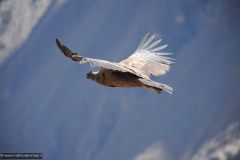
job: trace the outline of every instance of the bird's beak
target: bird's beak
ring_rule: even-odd
[[[88,79],[92,79],[90,77],[94,76],[93,75],[92,71],[91,71],[87,73],[86,78]]]

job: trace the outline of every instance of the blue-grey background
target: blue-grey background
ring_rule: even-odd
[[[218,153],[223,153],[227,159],[238,159],[240,155],[239,131],[240,113],[240,4],[239,0],[200,0],[196,1],[186,0],[140,0],[136,1],[120,0],[70,0],[61,2],[61,6],[56,7],[56,2],[52,2],[31,33],[26,41],[7,58],[0,66],[0,152],[44,152],[44,159],[54,159],[63,160],[67,159],[96,160],[150,160],[163,159],[171,160],[206,159],[203,157],[222,159]],[[85,56],[115,61],[120,61],[130,55],[136,48],[142,37],[147,33],[156,33],[163,39],[162,44],[169,44],[165,51],[172,52],[176,62],[165,76],[154,79],[160,82],[170,84],[174,89],[173,95],[163,93],[159,95],[142,89],[107,88],[87,80],[84,75],[92,69],[87,65],[80,65],[64,57],[57,48],[55,44],[55,38],[57,37],[73,50]],[[215,145],[212,150],[205,153],[209,141],[216,141]],[[234,149],[225,152],[226,145],[232,145]]]

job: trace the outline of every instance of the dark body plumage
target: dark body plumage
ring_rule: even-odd
[[[141,87],[150,89],[158,93],[160,93],[160,92],[162,89],[155,87],[149,86],[145,84],[138,80],[142,78],[127,72],[123,72],[106,69],[101,69],[98,73],[94,74],[92,72],[88,73],[86,78],[93,80],[102,85],[109,87]]]
[[[116,71],[104,69],[101,69],[97,75],[96,76],[96,82],[103,85],[111,87],[138,87],[142,86],[141,82],[138,79],[139,77],[130,73],[127,73]]]

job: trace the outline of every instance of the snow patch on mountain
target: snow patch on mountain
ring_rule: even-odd
[[[43,0],[39,1],[33,0],[27,0],[23,1],[1,1],[0,4],[0,63],[2,63],[6,58],[10,56],[11,53],[16,49],[22,45],[28,37],[33,29],[36,25],[45,12],[49,6],[51,2],[50,0]]]
[[[240,125],[237,123],[230,125],[228,129],[223,133],[220,134],[216,137],[206,142],[194,156],[193,156],[192,160],[221,160],[238,159],[235,157],[239,157],[240,153]]]

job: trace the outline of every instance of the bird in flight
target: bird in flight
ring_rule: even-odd
[[[102,85],[110,87],[138,87],[148,89],[157,93],[159,93],[163,90],[171,94],[173,90],[169,85],[156,82],[150,79],[150,76],[159,76],[163,75],[170,69],[170,65],[174,62],[174,58],[168,57],[172,53],[159,52],[168,46],[166,45],[159,45],[162,39],[157,39],[155,35],[149,36],[149,34],[146,34],[141,41],[138,47],[135,52],[126,59],[120,62],[111,62],[104,60],[90,58],[84,57],[72,51],[64,45],[62,45],[60,41],[56,38],[56,43],[59,48],[64,54],[67,57],[82,64],[88,63],[92,67],[100,67],[100,70],[97,72],[90,72],[86,74],[86,78],[94,81]]]

